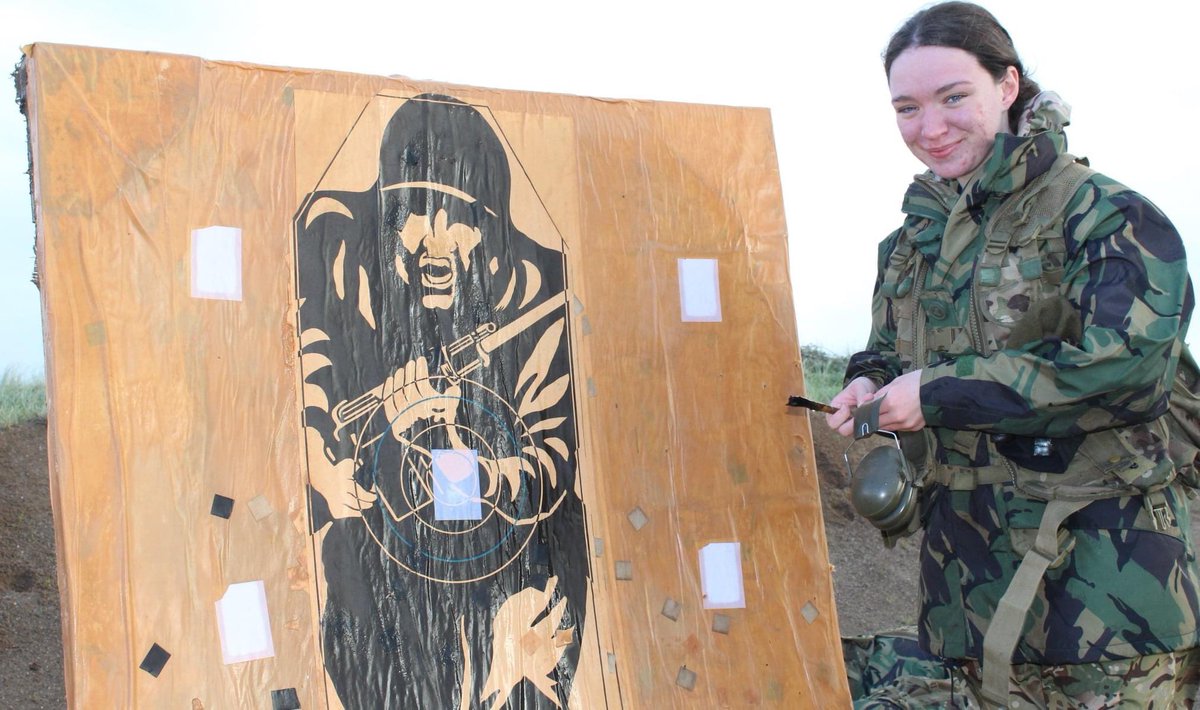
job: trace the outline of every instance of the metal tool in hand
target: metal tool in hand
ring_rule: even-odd
[[[788,397],[787,406],[792,407],[800,407],[831,414],[838,412],[839,410],[831,405],[811,400],[801,396],[793,395]]]

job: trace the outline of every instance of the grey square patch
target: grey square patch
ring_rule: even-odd
[[[609,673],[616,673],[617,667],[617,661],[615,653],[607,653],[607,667]]]
[[[815,606],[810,601],[805,604],[801,611],[802,615],[808,623],[812,623],[819,617],[819,612]]]
[[[682,608],[681,604],[677,601],[671,598],[667,598],[665,601],[661,611],[662,615],[674,621],[677,621],[680,615]]]
[[[625,581],[629,581],[633,579],[633,571],[632,562],[627,560],[619,560],[615,562],[615,574],[617,580]]]
[[[731,616],[718,613],[713,616],[712,629],[715,633],[728,634],[731,626]]]
[[[605,546],[603,538],[599,537],[593,537],[593,548],[595,557],[599,558],[603,557]]]
[[[260,521],[272,514],[273,508],[264,496],[258,495],[248,501],[247,506],[251,512],[256,521]]]
[[[635,530],[640,531],[649,521],[648,517],[640,507],[636,507],[627,514],[627,518]]]
[[[689,691],[694,689],[697,678],[697,674],[683,665],[677,674],[676,681],[677,685]]]

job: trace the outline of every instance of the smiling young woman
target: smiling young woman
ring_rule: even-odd
[[[1019,78],[1015,67],[1007,67],[997,82],[970,53],[960,49],[934,46],[920,46],[904,49],[892,64],[889,74],[889,85],[901,135],[912,153],[937,176],[948,180],[961,178],[977,170],[991,151],[997,133],[1010,132],[1008,122],[1008,110],[1016,100]]]
[[[1198,487],[1192,460],[1173,461],[1165,412],[1194,302],[1180,235],[1152,203],[1065,152],[1069,106],[1028,78],[1008,34],[988,11],[969,3],[947,1],[918,12],[894,34],[883,59],[901,138],[929,171],[916,177],[904,198],[905,223],[881,243],[869,344],[850,359],[844,390],[832,399],[828,425],[849,436],[859,409],[877,411],[880,430],[920,433],[925,454],[912,461],[918,509],[906,531],[880,526],[888,539],[923,528],[919,644],[966,707],[1019,704],[1040,707],[1189,707],[1200,688],[1200,574],[1189,537],[1188,487]],[[927,694],[928,677],[911,685]]]

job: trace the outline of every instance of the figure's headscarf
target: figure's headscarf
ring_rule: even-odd
[[[470,332],[479,325],[496,319],[495,308],[522,258],[530,259],[530,240],[512,225],[509,205],[511,181],[508,157],[494,129],[475,108],[450,97],[426,94],[407,100],[390,118],[381,141],[378,191],[380,202],[380,254],[382,281],[382,324],[385,357],[398,367],[417,355],[433,356],[441,347]],[[446,211],[450,224],[459,223],[481,229],[481,241],[470,253],[470,268],[460,275],[450,313],[432,313],[420,304],[420,278],[415,259],[400,246],[396,234],[411,214],[426,215],[432,220],[441,209]],[[397,263],[406,266],[407,284],[397,274]]]

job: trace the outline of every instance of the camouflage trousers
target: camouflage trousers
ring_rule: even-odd
[[[1167,710],[1200,708],[1200,648],[1099,663],[1044,666],[1023,663],[1012,667],[1008,708],[1064,710]],[[993,707],[981,700],[982,677],[979,662],[971,661],[959,663],[933,657],[915,648],[915,631],[901,630],[866,639],[843,639],[843,646],[855,710],[948,708],[973,710]]]

